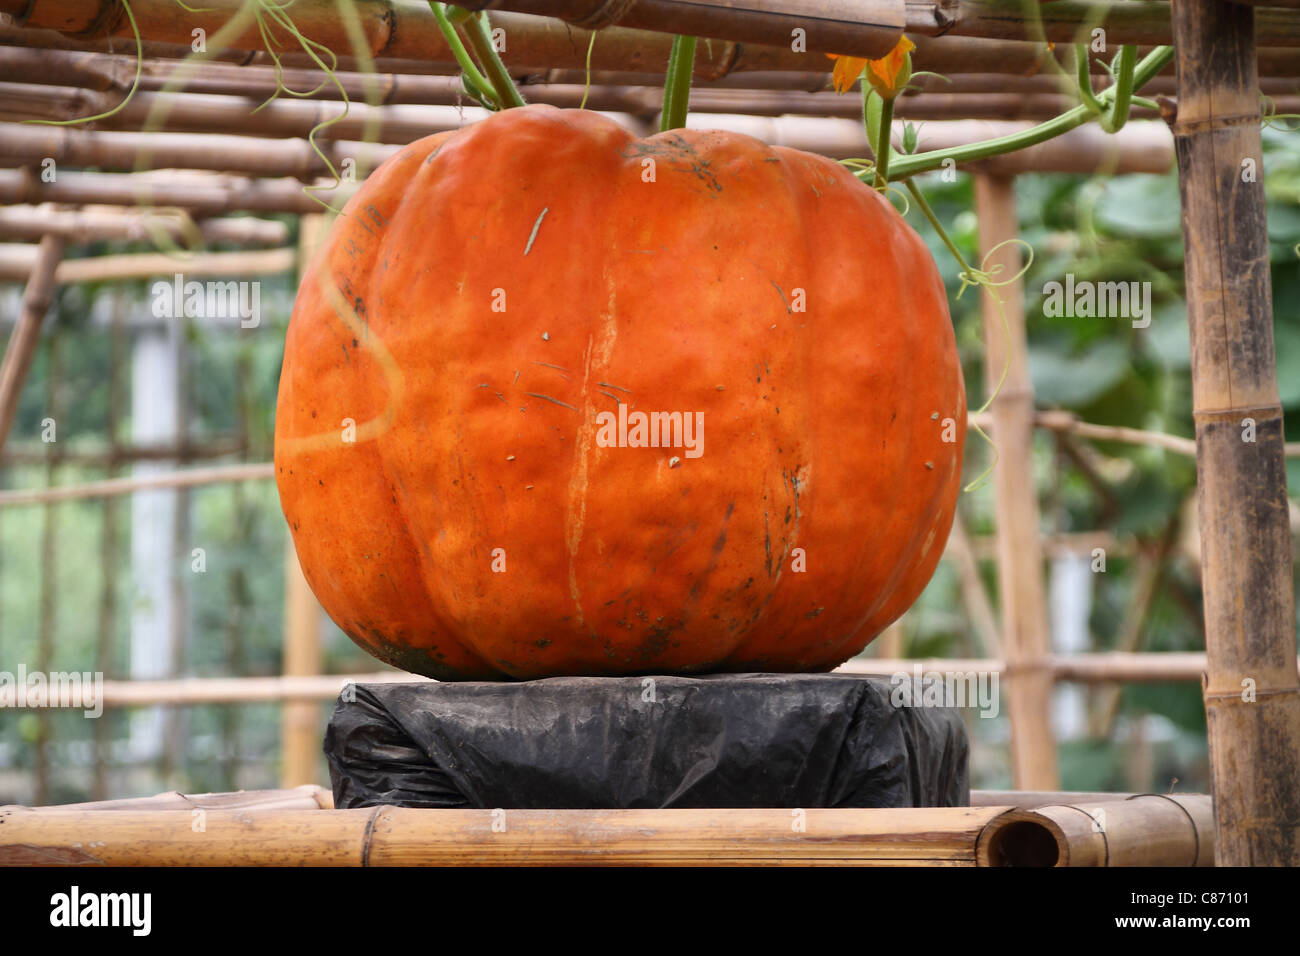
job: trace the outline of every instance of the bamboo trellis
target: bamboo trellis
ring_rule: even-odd
[[[1138,109],[1125,131],[1108,137],[1093,126],[975,166],[986,249],[1015,231],[1008,178],[1027,171],[1164,172],[1178,159],[1183,179],[1196,364],[1198,439],[1097,425],[1061,413],[1035,412],[1022,360],[1023,328],[1011,340],[1013,386],[980,422],[992,425],[1002,447],[998,513],[1003,616],[999,645],[981,660],[921,662],[925,667],[1006,672],[1017,740],[1013,744],[1017,786],[1055,790],[1055,749],[1048,733],[1047,694],[1054,681],[1199,680],[1207,670],[1223,859],[1294,860],[1300,823],[1300,709],[1290,608],[1290,519],[1278,474],[1282,458],[1300,453],[1281,439],[1266,292],[1245,291],[1207,266],[1220,253],[1256,279],[1268,271],[1244,257],[1261,242],[1262,204],[1214,179],[1212,135],[1230,136],[1241,155],[1258,155],[1258,96],[1267,93],[1281,113],[1300,109],[1300,23],[1291,0],[1236,6],[1216,0],[1133,0],[1122,5],[1073,0],[1038,5],[1030,18],[1018,0],[859,0],[853,4],[787,0],[750,12],[719,1],[497,0],[490,16],[508,40],[507,60],[535,101],[576,107],[591,86],[588,104],[642,134],[657,119],[660,78],[674,32],[701,35],[692,108],[717,126],[838,158],[867,155],[856,99],[830,93],[826,51],[879,57],[904,29],[917,43],[916,68],[949,74],[949,83],[927,78],[899,102],[897,120],[925,119],[919,149],[935,149],[1004,134],[1068,106],[1059,51],[1084,26],[1102,28],[1111,45],[1178,43],[1179,57],[1143,93],[1163,97],[1161,111]],[[53,284],[169,273],[167,257],[135,255],[59,261],[62,247],[98,238],[154,234],[274,249],[200,254],[185,263],[186,273],[214,275],[284,273],[299,261],[278,222],[215,218],[227,213],[316,213],[321,207],[301,185],[334,185],[304,137],[343,109],[328,84],[315,101],[277,100],[254,115],[250,109],[277,88],[255,24],[221,32],[243,6],[238,0],[213,0],[192,9],[167,0],[133,0],[144,53],[139,89],[126,107],[86,128],[19,125],[25,118],[72,120],[117,106],[131,86],[136,64],[131,26],[114,0],[65,5],[52,0],[0,0],[0,167],[0,239],[40,240],[39,250],[0,246],[0,279],[29,279],[27,302],[0,370],[0,444],[4,438]],[[1064,658],[1047,653],[1042,606],[1042,538],[1027,504],[1028,437],[1034,428],[1091,440],[1129,442],[1199,457],[1207,576],[1208,654],[1097,654]],[[301,4],[299,27],[339,54],[339,84],[351,101],[346,118],[320,132],[322,148],[335,165],[353,159],[361,174],[416,137],[469,122],[484,114],[461,103],[456,65],[423,2],[356,0],[366,49],[356,50],[330,4]],[[107,683],[105,704],[328,700],[346,681],[387,679],[382,675],[312,676],[310,639],[282,677]],[[160,488],[269,479],[270,464],[251,463],[0,494],[2,509]],[[1267,461],[1244,472],[1216,425],[1227,408],[1265,421]],[[1203,312],[1224,284],[1242,299],[1245,349],[1215,341]],[[1224,752],[1246,738],[1278,744],[1250,752],[1257,773],[1274,772],[1273,783],[1253,794],[1226,776]],[[1228,705],[1235,674],[1258,669],[1269,696],[1255,711]],[[196,27],[231,41],[197,72],[183,65]],[[303,55],[287,53],[285,82],[301,90],[321,77]],[[1235,602],[1248,590],[1241,575],[1273,582],[1255,601],[1252,622]],[[1191,240],[1204,234],[1253,236],[1236,250],[1202,248]],[[853,672],[891,674],[916,661],[852,661]],[[1260,509],[1223,510],[1225,493],[1269,504]],[[316,195],[337,205],[356,187],[346,181]],[[1270,540],[1272,548],[1252,566],[1248,543]],[[37,167],[47,159],[60,166],[56,180],[46,183]],[[1273,622],[1250,641],[1233,642],[1257,621]],[[174,207],[182,213],[124,213],[134,206]],[[588,28],[598,28],[587,75]],[[789,42],[795,28],[806,30],[803,49]]]

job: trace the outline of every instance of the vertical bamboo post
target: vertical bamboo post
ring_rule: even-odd
[[[39,341],[42,324],[53,294],[55,270],[62,256],[63,243],[59,238],[47,235],[41,241],[36,259],[25,292],[20,314],[0,365],[0,449],[4,445],[16,413],[23,384]]]
[[[997,522],[998,570],[1003,635],[1001,644],[1006,667],[1003,677],[1011,735],[1011,763],[1016,790],[1059,790],[1057,754],[1051,726],[1050,703],[1054,679],[1048,665],[1048,628],[1038,505],[1032,465],[1034,397],[1029,375],[1022,283],[1018,280],[997,290],[1003,300],[1002,310],[986,290],[982,298],[986,349],[985,378],[990,393],[1007,367],[1006,380],[990,408],[998,459],[993,475]],[[1013,177],[979,173],[975,180],[975,197],[982,257],[987,256],[986,269],[1001,263],[1001,280],[1016,274],[1022,266],[1019,248],[1010,242],[988,257],[993,248],[1017,236],[1018,228]]]
[[[1180,0],[1171,6],[1177,58],[1178,102],[1173,125],[1181,195],[1197,448],[1198,500],[1208,663],[1204,684],[1216,825],[1216,860],[1223,865],[1300,865],[1300,680],[1297,675],[1292,560],[1285,475],[1283,421],[1276,378],[1253,8],[1219,0]]]
[[[285,637],[283,674],[288,675],[312,675],[320,673],[322,659],[320,627],[320,608],[303,575],[292,540],[286,542],[285,567]],[[317,761],[321,751],[319,724],[319,705],[310,701],[285,702],[282,712],[282,786],[291,787],[315,782]],[[299,270],[300,277],[323,235],[327,224],[324,215],[314,214],[300,217]]]

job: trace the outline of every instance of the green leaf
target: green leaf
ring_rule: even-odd
[[[1037,399],[1043,404],[1073,407],[1084,405],[1097,398],[1120,381],[1131,370],[1130,347],[1125,341],[1102,340],[1082,354],[1070,356],[1049,345],[1031,345],[1029,349],[1030,370]]]
[[[1179,236],[1181,232],[1180,201],[1176,178],[1172,176],[1157,176],[1146,173],[1116,177],[1108,182],[1095,210],[1098,228],[1117,234],[1154,238]]]

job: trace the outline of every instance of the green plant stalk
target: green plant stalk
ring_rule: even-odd
[[[497,101],[504,108],[523,107],[526,103],[493,45],[489,31],[485,12],[465,20],[464,29],[471,48],[481,63],[495,93]]]
[[[1091,87],[1090,59],[1088,49],[1085,44],[1075,44],[1076,67],[1078,90],[1083,102],[1094,114],[1101,115],[1106,108],[1097,98]]]
[[[674,37],[668,65],[660,123],[660,132],[684,127],[686,123],[697,38],[679,35]]]
[[[1101,127],[1108,133],[1118,132],[1127,123],[1134,89],[1134,76],[1136,60],[1136,47],[1132,45],[1121,46],[1118,62],[1118,71],[1114,88],[1114,97],[1107,110],[1100,118]]]
[[[879,125],[876,142],[872,144],[875,154],[875,179],[874,184],[876,189],[884,189],[888,182],[888,174],[890,158],[892,148],[891,144],[892,122],[894,103],[893,98],[881,98]]]
[[[430,0],[429,5],[445,41],[465,76],[467,85],[482,100],[495,100],[491,85],[479,70],[461,40],[460,36],[448,16],[444,4]]]
[[[918,174],[940,168],[947,158],[962,163],[983,159],[1015,151],[1048,140],[1086,123],[1096,115],[1087,105],[1081,104],[1053,119],[1018,133],[973,144],[899,157],[893,166],[892,177],[896,182]],[[1131,89],[1138,89],[1158,73],[1172,58],[1175,52],[1171,46],[1154,48],[1134,69]],[[1110,97],[1112,90],[1107,90],[1103,95]]]
[[[913,198],[944,244],[958,264],[963,274],[972,274],[972,270],[958,250],[940,221],[926,200],[920,189],[913,179],[908,179],[905,184]]]

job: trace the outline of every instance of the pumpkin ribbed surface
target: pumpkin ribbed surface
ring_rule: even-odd
[[[728,133],[682,130],[639,139],[597,114],[534,105],[410,144],[371,175],[338,218],[303,279],[290,324],[278,398],[275,461],[282,504],[306,579],[328,613],[363,648],[398,667],[446,680],[712,671],[829,669],[856,653],[919,596],[944,549],[959,488],[966,413],[964,389],[942,282],[925,245],[885,199],[827,159]],[[637,447],[639,413],[662,425],[661,447]]]

